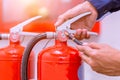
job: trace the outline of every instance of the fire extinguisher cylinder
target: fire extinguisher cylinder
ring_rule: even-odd
[[[78,77],[78,70],[82,63],[81,61],[81,57],[79,55],[79,51],[76,49],[72,47],[67,45],[67,39],[68,41],[66,34],[65,36],[64,31],[58,31],[56,35],[55,43],[56,44],[52,46],[42,50],[38,55],[38,65],[37,70],[38,75],[37,79],[40,80],[80,80],[82,79]]]

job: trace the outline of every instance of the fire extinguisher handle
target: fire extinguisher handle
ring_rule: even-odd
[[[76,32],[76,30],[67,29],[63,29],[63,30],[68,32],[72,34],[75,34]],[[88,34],[91,36],[98,36],[98,33],[94,32],[88,31]]]

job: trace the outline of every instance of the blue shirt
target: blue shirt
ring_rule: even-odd
[[[98,18],[102,17],[102,16],[108,12],[114,12],[120,10],[120,0],[88,0],[96,9],[98,12]]]

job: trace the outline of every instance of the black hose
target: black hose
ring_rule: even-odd
[[[83,45],[83,42],[81,42],[75,38],[72,34],[67,32],[66,30],[65,32],[64,32],[67,37],[68,35],[68,38],[75,42],[75,43],[79,45]]]
[[[32,39],[30,41],[24,51],[22,59],[21,70],[21,80],[28,80],[28,76],[27,71],[28,70],[27,67],[30,54],[33,48],[36,44],[37,42],[43,39],[46,39],[46,33],[42,33],[44,34],[40,34],[36,36]]]
[[[1,33],[0,35],[0,41],[2,38]]]

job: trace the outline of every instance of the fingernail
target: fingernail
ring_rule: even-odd
[[[53,25],[58,26],[59,23],[57,22]]]
[[[80,45],[76,45],[76,46],[78,49]]]
[[[57,26],[57,23],[55,23],[54,26]]]
[[[83,55],[84,53],[83,52],[79,52],[79,56]]]
[[[80,51],[80,55],[83,55],[85,53],[81,52]]]
[[[84,42],[83,45],[84,46],[88,45],[88,43],[86,42]]]

